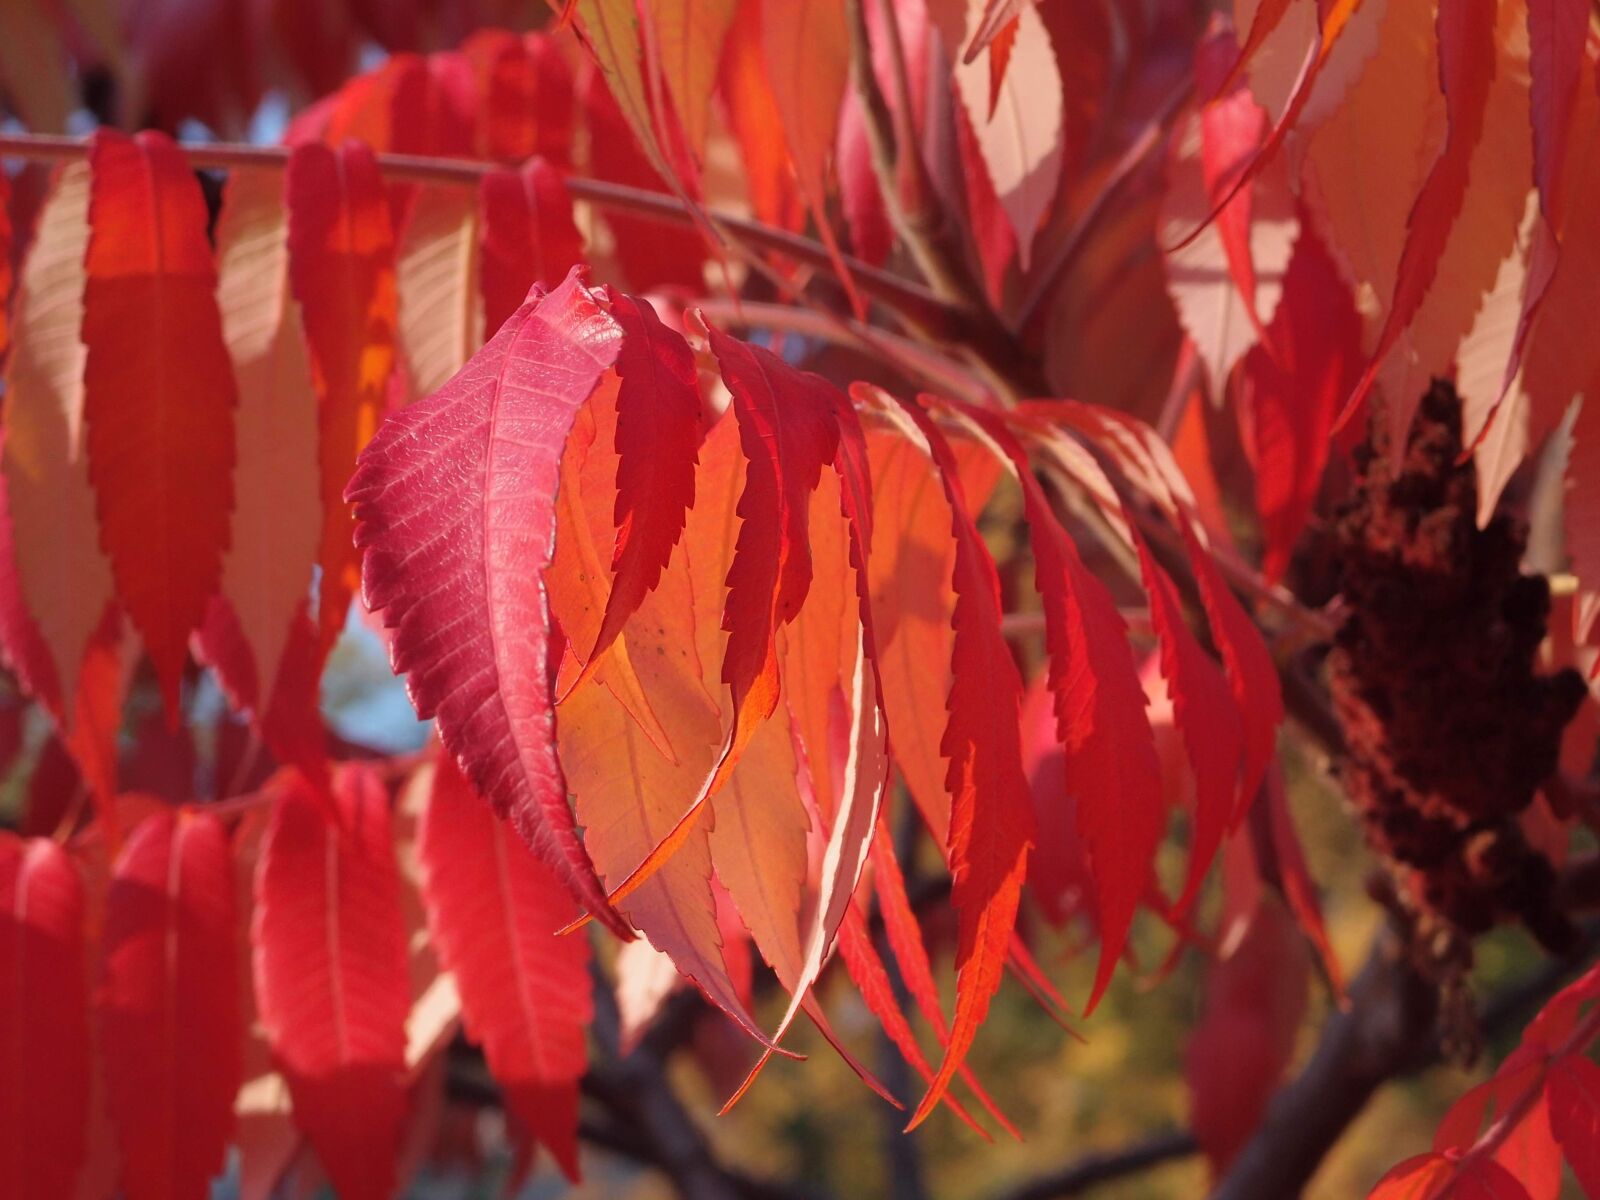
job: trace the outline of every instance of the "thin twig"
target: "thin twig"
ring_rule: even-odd
[[[910,379],[938,391],[981,405],[989,394],[983,383],[961,365],[953,362],[922,343],[854,321],[788,305],[757,302],[708,299],[694,304],[713,322],[723,326],[755,328],[775,332],[790,333],[848,346],[885,358]]]
[[[1191,1156],[1199,1151],[1198,1144],[1193,1134],[1182,1129],[1154,1135],[1143,1141],[1112,1151],[1091,1153],[1066,1166],[997,1196],[994,1200],[1054,1200],[1081,1195],[1091,1189],[1164,1164]]]
[[[943,339],[961,342],[969,316],[917,283],[844,255],[844,263],[861,291]],[[570,195],[601,207],[678,225],[695,226],[694,214],[675,196],[576,175],[565,178]],[[833,263],[826,248],[812,239],[741,216],[714,210],[705,210],[714,224],[752,247],[787,257],[832,275]],[[505,168],[498,163],[389,153],[375,155],[380,169],[390,179],[474,188],[485,174]],[[287,163],[291,148],[220,142],[182,145],[191,163],[198,168],[227,170],[242,167],[283,168]],[[40,161],[57,161],[81,158],[87,153],[88,139],[55,135],[0,133],[0,156]]]

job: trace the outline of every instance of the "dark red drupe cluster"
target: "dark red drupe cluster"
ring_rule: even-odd
[[[1422,402],[1402,457],[1390,454],[1387,422],[1377,415],[1368,441],[1357,454],[1358,486],[1336,522],[1347,616],[1328,661],[1332,695],[1348,743],[1343,779],[1370,843],[1392,868],[1397,899],[1414,929],[1414,946],[1443,978],[1457,977],[1470,962],[1470,940],[1502,919],[1520,919],[1545,946],[1558,950],[1572,938],[1572,926],[1553,902],[1554,869],[1525,839],[1517,820],[1556,766],[1561,733],[1584,696],[1582,680],[1571,670],[1543,676],[1534,667],[1550,609],[1546,580],[1519,570],[1527,530],[1505,511],[1480,530],[1476,524],[1476,480],[1470,457],[1463,463],[1460,402],[1451,385],[1436,381]]]

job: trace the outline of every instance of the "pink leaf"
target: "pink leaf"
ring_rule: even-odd
[[[621,332],[573,273],[556,291],[527,301],[449,385],[388,421],[363,455],[347,493],[357,515],[365,600],[395,633],[390,651],[395,671],[407,673],[409,692],[422,716],[437,716],[442,739],[482,795],[506,818],[583,903],[626,940],[632,933],[610,906],[576,830],[555,745],[549,610],[542,573],[551,560],[555,493],[561,453],[576,413],[618,354]]]

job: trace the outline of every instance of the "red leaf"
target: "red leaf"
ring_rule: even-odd
[[[554,292],[526,303],[445,388],[391,418],[365,453],[347,492],[358,516],[366,601],[395,633],[390,652],[395,670],[409,675],[408,688],[420,714],[438,718],[441,737],[478,789],[581,901],[626,940],[632,933],[610,907],[576,831],[555,744],[549,609],[542,575],[551,560],[555,493],[561,453],[575,416],[619,351],[620,331],[573,274]]]
[[[1308,1001],[1308,958],[1292,921],[1276,902],[1260,904],[1251,916],[1241,942],[1207,970],[1205,1014],[1191,1036],[1185,1052],[1185,1072],[1191,1095],[1191,1125],[1215,1172],[1220,1175],[1256,1129],[1267,1104],[1293,1054],[1296,1035]]]
[[[0,177],[0,359],[3,359],[9,346],[9,308],[12,284],[12,230],[10,212],[10,184],[4,177]]]
[[[1452,1159],[1440,1154],[1425,1154],[1403,1161],[1385,1175],[1369,1195],[1368,1200],[1470,1200],[1528,1200],[1527,1191],[1516,1178],[1495,1162],[1471,1159],[1463,1169]]]
[[[387,194],[373,154],[365,146],[351,142],[336,151],[315,144],[294,147],[286,171],[291,281],[303,314],[319,408],[321,491],[324,514],[318,561],[322,571],[317,619],[321,643],[329,647],[343,626],[358,578],[359,559],[352,545],[352,517],[343,495],[359,453],[373,434],[381,416],[394,363],[397,302],[393,238]]]
[[[569,165],[574,117],[574,87],[571,69],[555,41],[546,34],[534,33],[521,37],[502,30],[484,29],[469,36],[459,49],[476,67],[479,78],[477,153],[502,163],[521,164],[536,154],[563,167]]]
[[[84,964],[84,893],[76,868],[61,847],[47,840],[22,840],[0,831],[0,974],[9,984],[0,994],[0,1176],[19,1197],[70,1197],[86,1152],[85,1128],[90,1099],[90,1044]]]
[[[1550,1126],[1581,1187],[1589,1195],[1600,1195],[1600,1068],[1580,1054],[1571,1054],[1557,1060],[1550,1067],[1547,1087]]]
[[[893,247],[894,235],[877,177],[861,103],[855,92],[849,91],[841,111],[835,162],[839,183],[841,207],[848,228],[851,248],[855,256],[872,265],[883,265]]]
[[[573,219],[571,200],[560,173],[541,158],[531,159],[516,171],[492,171],[481,177],[479,195],[482,230],[480,265],[486,335],[492,336],[522,303],[534,283],[550,284],[563,277],[584,258],[583,239]]]
[[[215,817],[202,813],[164,811],[139,824],[119,857],[106,899],[105,955],[96,1003],[101,1023],[109,1108],[117,1129],[124,1189],[130,1200],[208,1196],[211,1177],[221,1171],[233,1124],[233,1107],[240,1080],[243,1027],[240,1018],[232,856],[226,831]]]
[[[1095,887],[1101,942],[1099,966],[1086,1013],[1098,1003],[1125,944],[1133,915],[1148,889],[1154,858],[1167,822],[1160,772],[1141,687],[1122,619],[1108,590],[1085,567],[1069,535],[1056,517],[1020,442],[998,417],[977,408],[964,410],[1007,455],[1021,487],[1035,561],[1035,583],[1043,602],[1057,735],[1065,749],[1067,777],[1076,814],[1076,829],[1088,851]],[[1226,750],[1226,735],[1211,743]]]
[[[1179,525],[1213,637],[1226,668],[1227,680],[1241,719],[1243,749],[1236,802],[1228,825],[1235,828],[1249,809],[1275,755],[1277,730],[1285,717],[1277,670],[1261,633],[1225,580],[1207,547],[1201,544],[1199,526],[1186,506],[1179,505]]]
[[[1087,851],[1077,830],[1076,801],[1068,785],[1064,750],[1057,732],[1054,691],[1048,686],[1048,671],[1041,671],[1028,686],[1022,706],[1023,765],[1032,791],[1038,840],[1029,860],[1028,884],[1031,896],[1047,920],[1058,927],[1077,916],[1093,924],[1095,891]]]
[[[796,616],[810,586],[809,501],[823,467],[833,459],[838,440],[835,406],[836,389],[818,376],[796,370],[766,350],[747,345],[712,329],[709,340],[730,391],[747,467],[737,513],[743,519],[728,577],[723,627],[729,633],[720,676],[732,696],[732,723],[714,769],[676,826],[612,893],[613,901],[627,895],[652,875],[688,834],[705,803],[724,786],[758,728],[776,709],[780,693],[776,638],[778,629]]]
[[[968,510],[953,452],[927,412],[918,403],[901,406],[927,442],[952,511],[952,535],[956,542],[953,678],[947,702],[949,721],[939,750],[950,762],[945,783],[951,799],[949,850],[953,878],[952,901],[959,915],[956,1011],[941,1068],[910,1121],[913,1128],[929,1115],[967,1053],[1003,975],[1033,833],[1033,815],[1026,781],[1022,774],[1019,717],[1022,681],[1000,628],[999,583],[995,565]]]
[[[83,389],[89,459],[104,547],[111,560],[119,598],[143,638],[158,676],[169,719],[176,721],[189,636],[202,622],[207,604],[219,585],[232,505],[234,379],[215,298],[216,272],[208,240],[204,196],[183,154],[166,136],[148,131],[133,139],[102,128],[91,142],[90,240],[87,254],[82,335],[87,351]]]
[[[941,1046],[947,1045],[949,1034],[920,926],[907,894],[903,875],[894,856],[893,840],[884,813],[880,813],[871,848],[874,885],[886,937],[905,986],[925,1019],[933,1029]],[[967,1064],[962,1064],[959,1073],[980,1103],[1006,1132],[1020,1141],[1021,1135],[979,1083]],[[931,1072],[926,1072],[923,1077],[931,1079]]]
[[[1559,227],[1563,209],[1561,187],[1563,160],[1585,62],[1585,39],[1589,18],[1589,7],[1580,0],[1529,0],[1526,12],[1529,38],[1535,178],[1546,220]]]
[[[906,1061],[927,1082],[934,1078],[933,1070],[922,1051],[905,1016],[901,1011],[885,966],[873,947],[867,923],[859,910],[852,905],[839,928],[838,943],[840,956],[862,999]],[[986,1141],[992,1141],[991,1136],[948,1090],[942,1098],[961,1121]]]
[[[979,22],[962,55],[962,61],[969,64],[975,61],[984,49],[989,47],[1009,28],[1013,30],[1024,4],[1031,4],[1036,0],[986,0]],[[998,75],[1003,75],[1003,67],[996,65],[991,68]]]
[[[1302,218],[1301,232],[1285,278],[1283,298],[1266,333],[1271,352],[1261,345],[1251,351],[1244,363],[1244,401],[1238,411],[1255,473],[1255,496],[1265,542],[1262,571],[1268,583],[1280,580],[1315,501],[1328,457],[1332,422],[1340,403],[1354,385],[1360,366],[1362,325],[1351,292],[1325,246]]]
[[[701,236],[679,233],[664,237],[662,225],[656,220],[616,212],[607,214],[604,221],[614,237],[616,257],[631,288],[639,293],[665,287],[685,288],[698,292],[703,286],[706,249]],[[600,71],[590,73],[584,98],[590,133],[590,171],[600,178],[656,192],[668,192],[685,185],[682,181],[662,177],[663,168],[642,151],[633,134],[639,131],[624,115]],[[605,0],[614,7],[618,0]]]
[[[1263,821],[1265,836],[1254,837],[1253,842],[1261,875],[1279,888],[1306,937],[1317,951],[1324,970],[1335,993],[1343,993],[1342,971],[1327,934],[1315,883],[1312,878],[1288,807],[1281,769],[1275,766],[1269,771],[1264,784],[1263,804],[1256,807],[1252,817]],[[1252,832],[1259,828],[1252,822]]]
[[[405,1026],[410,1007],[404,931],[387,796],[378,777],[365,768],[351,766],[336,774],[331,802],[322,799],[294,774],[281,775],[276,783],[271,822],[263,840],[255,882],[255,916],[252,930],[256,1000],[263,1027],[290,1089],[296,1123],[310,1139],[339,1195],[347,1200],[380,1200],[394,1191],[396,1158],[405,1112]]]
[[[1181,601],[1169,576],[1155,561],[1143,539],[1135,536],[1152,621],[1160,641],[1162,674],[1172,699],[1175,720],[1183,738],[1196,783],[1193,841],[1185,884],[1174,911],[1184,912],[1194,900],[1233,816],[1244,744],[1240,715],[1219,666],[1206,654],[1184,620]]]
[[[572,902],[556,879],[472,791],[449,755],[440,753],[418,835],[424,901],[442,965],[455,975],[468,1035],[482,1045],[491,1070],[518,1119],[549,1149],[569,1179],[577,1181],[577,1085],[586,1065],[585,1030],[592,1014],[587,943],[582,937],[559,937],[553,932],[571,916]]]
[[[1259,336],[1263,333],[1256,305],[1256,271],[1251,247],[1252,187],[1247,183],[1232,189],[1232,178],[1246,169],[1267,130],[1267,114],[1242,82],[1223,95],[1217,81],[1223,78],[1230,64],[1238,60],[1236,44],[1230,31],[1212,33],[1197,47],[1195,59],[1196,86],[1201,94],[1214,97],[1200,110],[1201,168],[1207,204],[1217,208],[1216,224],[1231,276],[1249,320]],[[1222,204],[1222,197],[1231,191],[1231,198]]]
[[[1433,283],[1468,186],[1470,162],[1483,131],[1490,86],[1497,67],[1495,0],[1473,0],[1440,8],[1437,19],[1441,87],[1445,97],[1448,128],[1445,143],[1413,205],[1407,223],[1407,236],[1397,272],[1394,290],[1367,369],[1339,415],[1340,426],[1361,405],[1387,355],[1416,314]]]
[[[695,358],[683,338],[662,324],[650,304],[622,294],[613,297],[609,310],[624,332],[616,366],[621,380],[616,403],[616,544],[611,566],[614,576],[601,629],[589,659],[596,659],[607,649],[648,592],[653,590],[683,531],[686,511],[694,505],[697,452],[700,439],[700,399]]]

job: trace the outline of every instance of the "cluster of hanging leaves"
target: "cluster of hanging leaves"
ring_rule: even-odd
[[[246,1178],[268,1188],[296,1153],[291,1118],[343,1197],[389,1195],[436,1051],[459,1024],[482,1048],[517,1123],[575,1174],[577,1097],[591,1007],[588,935],[564,930],[594,918],[627,1010],[669,964],[747,1034],[759,1057],[737,1100],[803,1011],[873,1090],[888,1094],[831,1027],[816,987],[833,958],[926,1085],[913,1126],[942,1104],[974,1129],[1011,1126],[964,1064],[991,1000],[1008,974],[1054,1011],[1065,1007],[1017,927],[1023,909],[1098,937],[1092,1011],[1145,910],[1192,942],[1200,890],[1220,855],[1223,901],[1206,1011],[1188,1054],[1197,1135],[1219,1169],[1239,1150],[1293,1051],[1313,953],[1339,985],[1274,758],[1283,708],[1272,654],[1233,585],[1273,596],[1237,548],[1212,476],[1201,396],[1232,411],[1252,466],[1263,576],[1282,579],[1344,431],[1368,405],[1403,429],[1430,375],[1454,373],[1467,407],[1485,514],[1555,429],[1570,441],[1567,542],[1581,588],[1563,644],[1576,657],[1594,637],[1597,418],[1572,403],[1599,375],[1590,170],[1600,118],[1585,4],[1250,3],[1203,32],[1187,6],[920,0],[862,4],[872,87],[851,78],[849,8],[839,0],[575,0],[558,35],[477,32],[452,51],[398,54],[295,115],[286,154],[231,165],[214,220],[183,148],[159,133],[94,135],[85,160],[17,180],[21,262],[6,310],[0,642],[19,683],[53,722],[62,796],[30,804],[24,838],[0,834],[0,960],[12,979],[0,1023],[22,1031],[0,1076],[2,1160],[31,1196],[64,1193],[83,1170],[132,1195],[198,1195],[236,1142]],[[795,261],[727,240],[717,156],[737,158],[741,201],[770,227],[819,234],[848,303],[870,316],[882,268],[904,266],[890,215],[940,206],[975,282],[1065,399],[1000,405],[797,366],[804,347],[738,340],[692,305],[739,270],[802,287]],[[298,87],[340,84],[357,40],[405,51],[453,34],[442,5],[324,5],[315,45],[301,3],[278,0],[258,28],[219,2],[179,40],[134,4],[120,29],[29,13],[31,43],[113,74],[135,121],[236,123],[259,99],[264,44]],[[1562,994],[1498,1075],[1453,1112],[1434,1154],[1402,1165],[1380,1195],[1454,1195],[1549,1128],[1581,1177],[1592,981]],[[118,745],[125,696],[142,656],[175,723],[204,663],[279,771],[216,804],[147,784]],[[441,746],[424,761],[349,762],[321,724],[317,687],[358,593]],[[954,1009],[947,1013],[889,829],[896,780],[948,863],[956,921]],[[672,195],[707,238],[617,208],[573,213],[569,171]],[[1030,685],[1006,620],[1020,590],[1042,618],[1044,658]],[[6,95],[35,128],[61,125],[67,102],[29,89],[4,50]],[[1102,566],[1108,552],[1136,577],[1145,672]],[[753,1011],[752,948],[790,998],[776,1026]],[[1168,895],[1152,863],[1180,807],[1188,862]],[[1020,514],[1028,552],[995,558],[983,516]],[[902,1012],[868,919],[874,911],[927,1036]],[[867,91],[886,112],[900,154],[885,187]],[[249,754],[218,739],[215,775],[249,778]],[[1171,443],[1145,420],[1173,398],[1186,416]],[[382,153],[425,156],[445,168],[385,174]]]

